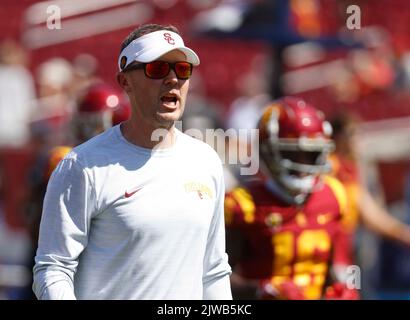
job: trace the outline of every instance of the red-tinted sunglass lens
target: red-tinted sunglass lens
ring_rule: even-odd
[[[147,63],[145,68],[145,72],[147,76],[153,79],[159,79],[163,78],[167,76],[170,70],[170,66],[167,62],[159,61],[153,61],[155,62]]]
[[[184,62],[179,62],[175,63],[175,72],[178,78],[181,79],[186,80],[184,79],[189,79],[192,74],[192,66],[190,63]]]

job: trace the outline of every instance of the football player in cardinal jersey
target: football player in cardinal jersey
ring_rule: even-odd
[[[231,280],[232,289],[235,299],[320,299],[324,297],[329,280],[329,272],[332,259],[333,240],[338,230],[341,216],[346,205],[346,196],[345,189],[339,181],[325,174],[329,171],[328,155],[334,147],[331,137],[331,127],[318,110],[301,99],[290,97],[285,97],[267,106],[258,123],[261,166],[256,178],[245,187],[237,187],[227,194],[225,200],[225,209],[227,232],[227,246],[233,273]],[[329,296],[333,298],[355,298],[357,294],[339,283]]]

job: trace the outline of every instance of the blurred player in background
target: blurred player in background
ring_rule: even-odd
[[[131,108],[129,103],[123,95],[112,87],[103,83],[95,83],[90,86],[80,95],[77,110],[73,117],[72,122],[71,132],[73,136],[73,145],[76,146],[86,141],[108,129],[128,119],[131,113]]]
[[[341,216],[346,207],[346,194],[341,182],[325,174],[330,169],[327,158],[334,145],[331,139],[331,126],[324,119],[322,114],[312,106],[297,98],[286,97],[269,104],[259,121],[261,171],[249,185],[235,188],[226,195],[225,208],[228,252],[234,273],[231,278],[232,289],[235,298],[244,299],[320,299],[325,295],[326,287],[334,282],[329,276],[330,265],[333,259],[332,255],[333,243],[338,231]],[[357,292],[337,283],[337,291],[329,289],[333,299],[350,299],[357,298]]]
[[[32,250],[29,259],[30,270],[34,265],[34,259],[38,241],[38,236],[44,197],[46,192],[48,182],[52,173],[59,163],[71,150],[76,145],[80,144],[110,128],[128,119],[131,112],[130,105],[120,93],[112,87],[103,83],[93,83],[83,90],[82,95],[78,98],[76,111],[71,119],[70,144],[45,148],[38,158],[31,171],[28,178],[29,186],[29,193],[27,202],[26,217],[26,221],[32,243]],[[31,289],[32,281],[28,290],[28,297],[35,298]]]
[[[354,252],[354,239],[359,223],[362,222],[365,226],[378,235],[406,245],[410,247],[410,227],[393,216],[380,205],[376,201],[367,188],[361,181],[357,161],[357,155],[355,150],[357,135],[357,127],[359,119],[351,113],[345,113],[335,116],[331,121],[333,132],[333,138],[335,142],[335,152],[331,154],[330,159],[332,166],[332,174],[343,183],[347,192],[348,203],[346,213],[343,217],[340,232],[335,247],[335,270],[337,277],[341,280],[346,279],[346,267],[355,263]]]

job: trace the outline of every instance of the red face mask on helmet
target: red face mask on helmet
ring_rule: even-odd
[[[330,169],[327,158],[329,152],[333,150],[334,145],[330,138],[332,132],[331,125],[324,118],[321,112],[301,99],[290,97],[285,97],[267,106],[258,124],[259,129],[260,151],[261,158],[270,176],[282,186],[290,195],[304,199],[313,189],[317,182],[319,176]]]
[[[130,114],[130,108],[129,104],[117,90],[105,84],[94,84],[88,88],[84,95],[79,101],[77,108],[77,113],[73,121],[75,138],[81,143],[113,126],[127,119]]]

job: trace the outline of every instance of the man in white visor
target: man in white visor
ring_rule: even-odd
[[[39,299],[231,299],[229,279],[231,271],[225,251],[224,214],[224,185],[221,162],[216,152],[206,144],[184,134],[175,128],[174,122],[182,116],[187,96],[190,78],[194,67],[200,62],[196,53],[185,45],[176,27],[150,24],[138,27],[123,41],[118,61],[118,82],[129,97],[132,107],[131,118],[75,148],[62,160],[52,175],[45,198],[34,275],[33,289]]]

